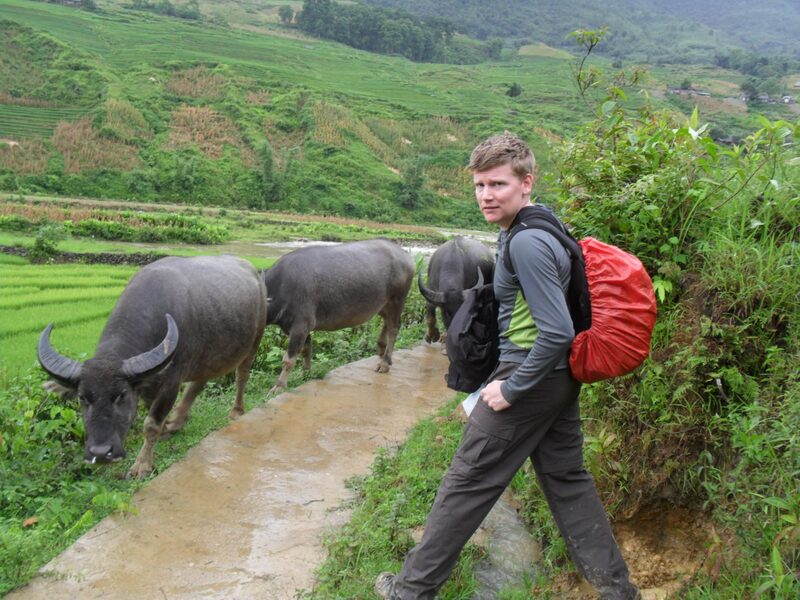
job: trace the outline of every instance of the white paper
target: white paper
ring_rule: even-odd
[[[462,402],[462,406],[467,416],[469,416],[477,403],[479,399],[483,386],[471,394],[469,394]]]

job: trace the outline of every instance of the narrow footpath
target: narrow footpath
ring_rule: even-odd
[[[448,364],[437,343],[395,352],[391,373],[375,374],[375,356],[334,370],[322,380],[313,381],[281,395],[204,439],[182,460],[161,473],[133,497],[138,514],[109,516],[48,564],[30,584],[6,596],[10,599],[227,599],[289,600],[313,586],[313,572],[324,558],[320,535],[349,518],[341,503],[351,496],[345,486],[346,479],[367,472],[379,448],[402,442],[412,426],[454,396],[442,379]]]

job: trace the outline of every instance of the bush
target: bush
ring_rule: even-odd
[[[28,256],[31,262],[36,263],[42,263],[52,261],[54,257],[58,254],[57,244],[68,237],[68,232],[66,227],[62,224],[53,223],[43,225],[38,231],[33,246],[29,251]]]

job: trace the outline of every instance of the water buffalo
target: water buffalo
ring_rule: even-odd
[[[493,281],[494,259],[492,252],[483,244],[470,238],[455,237],[438,247],[428,263],[428,288],[422,283],[422,272],[419,273],[418,284],[420,291],[427,302],[426,322],[428,327],[425,339],[429,343],[437,341],[444,343],[444,338],[453,316],[463,302],[463,291],[476,286],[481,278],[485,281]],[[440,337],[436,322],[436,307],[441,310],[445,334]]]
[[[304,358],[303,368],[310,369],[311,355],[311,332],[318,330],[331,331],[362,324],[378,313],[383,319],[383,326],[377,342],[377,353],[380,358],[377,371],[388,372],[403,307],[413,279],[415,264],[411,256],[398,245],[388,239],[373,239],[330,246],[312,246],[293,251],[280,258],[273,267],[262,273],[270,294],[267,324],[277,324],[289,338],[288,347],[284,355],[282,372],[271,391],[276,391],[286,387],[289,375],[301,350]]]
[[[138,399],[142,399],[150,410],[144,424],[144,443],[128,476],[142,478],[153,470],[153,447],[161,434],[179,430],[185,422],[192,404],[208,380],[236,370],[237,391],[231,417],[243,414],[243,393],[266,323],[267,299],[265,285],[257,270],[249,262],[231,256],[171,257],[160,259],[143,268],[130,280],[109,317],[92,358],[83,363],[59,355],[50,344],[51,322],[40,335],[37,356],[43,368],[54,381],[48,386],[64,394],[76,394],[80,399],[86,433],[84,459],[90,462],[110,462],[125,457],[124,441],[136,414]],[[172,418],[164,424],[175,402],[182,382],[189,382]]]

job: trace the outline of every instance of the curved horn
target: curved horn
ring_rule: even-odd
[[[172,316],[167,313],[166,317],[168,329],[164,340],[151,350],[124,360],[121,369],[123,375],[127,378],[136,378],[147,374],[161,367],[166,361],[170,359],[177,346],[179,338],[178,328]]]
[[[439,305],[444,304],[444,293],[440,291],[435,291],[428,288],[423,285],[422,280],[422,273],[421,270],[418,274],[418,286],[421,293],[425,299],[434,304]]]
[[[77,386],[80,376],[82,368],[82,363],[78,361],[60,355],[51,345],[49,339],[51,331],[54,323],[50,323],[43,331],[40,335],[38,343],[37,352],[38,359],[42,367],[49,375],[55,379]]]
[[[477,267],[478,275],[478,280],[476,284],[470,288],[462,291],[462,299],[466,299],[468,291],[480,289],[484,284],[484,277],[480,266]]]
[[[477,283],[470,289],[476,289],[481,288],[484,284],[484,278],[482,270],[481,269],[479,265],[477,268],[478,278]]]

